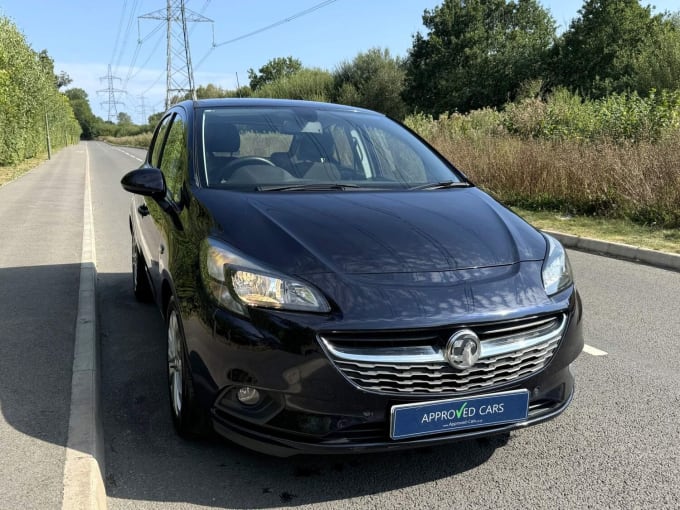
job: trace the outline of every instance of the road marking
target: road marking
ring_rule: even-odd
[[[114,149],[119,151],[128,156],[140,162],[143,162],[144,160],[124,150],[120,148],[114,147]]]
[[[83,230],[78,307],[76,324],[69,424],[64,471],[62,509],[88,509],[102,510],[106,508],[106,494],[103,481],[104,459],[102,423],[100,418],[99,397],[99,355],[96,318],[96,258],[94,238],[92,201],[90,179],[89,151],[85,144],[85,190],[83,204]]]
[[[604,356],[608,354],[607,352],[601,350],[586,344],[584,344],[584,346],[583,351],[593,356]]]

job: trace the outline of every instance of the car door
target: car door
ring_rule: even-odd
[[[160,291],[163,273],[167,270],[167,261],[168,239],[177,226],[182,205],[182,189],[187,168],[187,129],[186,116],[180,108],[165,116],[156,131],[149,153],[147,165],[158,169],[162,172],[166,187],[166,196],[160,200],[149,197],[139,197],[139,204],[136,208],[137,224],[141,233],[139,243],[148,268],[155,294]]]
[[[180,215],[184,207],[184,195],[183,190],[187,176],[188,158],[187,142],[188,143],[186,114],[179,107],[173,114],[169,121],[165,137],[157,163],[163,175],[166,186],[166,195],[164,199],[148,205],[150,211],[148,228],[149,232],[148,239],[155,243],[151,251],[151,263],[154,268],[152,277],[155,291],[160,292],[163,279],[168,277],[172,285],[172,272],[170,268],[170,255],[176,245],[178,235],[182,235],[182,228]]]
[[[157,289],[159,278],[158,262],[161,243],[161,237],[158,228],[158,223],[162,215],[162,208],[156,199],[139,195],[135,195],[133,199],[132,212],[133,230],[137,233],[136,237],[139,248],[144,258],[155,294]],[[174,113],[170,113],[164,117],[157,127],[150,147],[145,167],[160,168],[160,164],[165,141]]]

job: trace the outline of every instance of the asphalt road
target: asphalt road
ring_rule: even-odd
[[[50,509],[61,507],[62,484],[70,405],[71,377],[81,255],[84,181],[86,154],[84,144],[64,150],[52,160],[18,180],[0,188],[0,509]]]
[[[680,306],[677,298],[680,274],[572,251],[570,255],[584,303],[586,343],[606,353],[598,357],[584,352],[576,362],[577,396],[566,413],[551,422],[513,433],[508,440],[496,439],[459,443],[440,448],[366,456],[268,458],[220,440],[182,441],[172,431],[166,392],[164,327],[155,306],[136,304],[130,290],[130,245],[127,218],[128,198],[117,183],[124,172],[137,166],[145,151],[115,148],[99,143],[88,143],[94,210],[102,366],[102,396],[108,508],[273,508],[294,506],[305,508],[680,508]],[[0,508],[51,508],[59,489],[70,376],[69,326],[75,318],[72,295],[76,294],[82,191],[66,204],[57,194],[24,191],[40,189],[46,172],[35,172],[0,190],[0,216],[3,226],[0,250],[0,335],[3,354],[0,358]],[[81,164],[65,164],[59,190],[69,181],[82,190]],[[82,158],[85,144],[68,150]],[[45,480],[41,494],[27,489]],[[20,218],[8,227],[7,218]],[[54,233],[58,223],[64,232]]]

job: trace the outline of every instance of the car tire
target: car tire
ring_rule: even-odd
[[[193,382],[180,315],[175,299],[171,298],[169,303],[166,317],[167,335],[167,365],[168,385],[172,418],[175,429],[180,436],[186,439],[193,439],[205,435],[208,430],[205,414],[196,402]]]
[[[132,254],[131,258],[133,291],[136,299],[141,302],[149,302],[152,298],[152,291],[148,276],[146,272],[144,259],[139,250],[133,235],[132,242]]]

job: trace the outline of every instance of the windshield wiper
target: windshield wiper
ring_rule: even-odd
[[[436,189],[455,188],[459,188],[468,187],[471,185],[466,182],[448,180],[439,182],[429,183],[408,188],[410,190],[427,190]]]
[[[279,186],[259,186],[256,190],[265,192],[288,191],[318,191],[337,190],[358,189],[362,187],[356,184],[344,183],[346,184],[337,183],[310,183],[308,184],[302,184]]]

